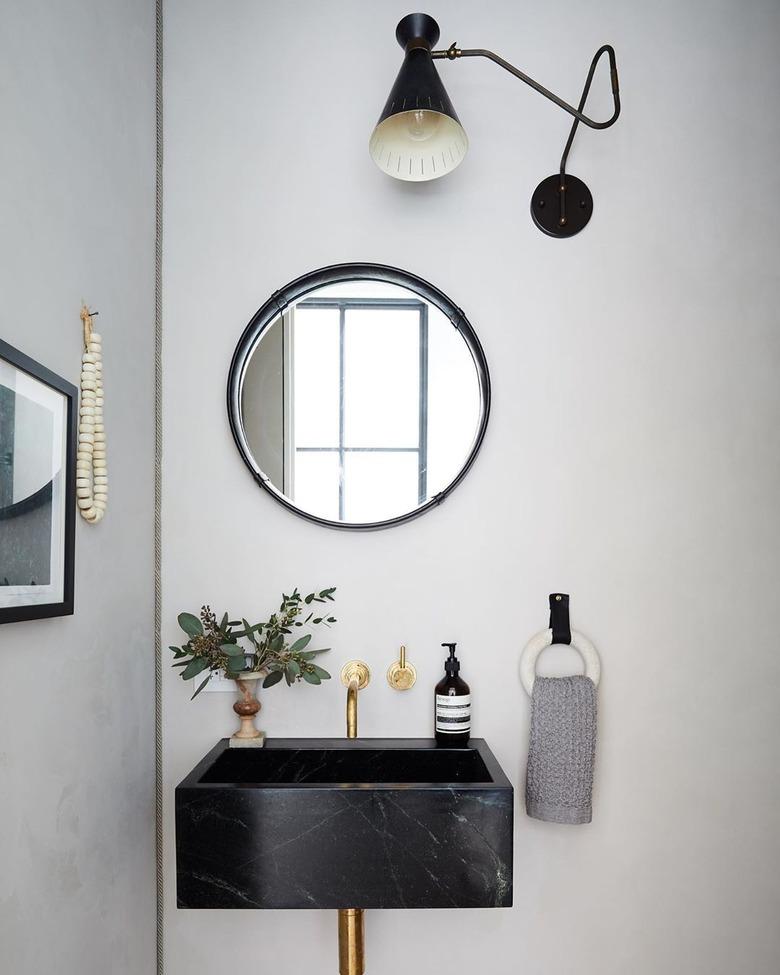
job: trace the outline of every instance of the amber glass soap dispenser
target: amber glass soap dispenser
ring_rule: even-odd
[[[445,677],[435,686],[435,736],[437,744],[450,747],[465,747],[470,739],[471,703],[469,686],[459,676],[460,664],[455,655],[456,643],[443,643],[441,646],[449,648],[449,656],[445,663]]]

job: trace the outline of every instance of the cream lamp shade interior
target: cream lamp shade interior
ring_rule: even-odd
[[[386,174],[403,181],[424,181],[437,178],[454,170],[464,158],[468,148],[468,139],[438,74],[431,55],[432,46],[439,40],[439,30],[432,18],[424,14],[413,14],[404,18],[398,25],[396,36],[405,53],[404,61],[370,140],[369,149],[374,162]]]

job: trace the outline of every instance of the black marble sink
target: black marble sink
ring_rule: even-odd
[[[466,748],[443,748],[426,739],[270,739],[262,749],[229,749],[227,738],[216,745],[176,789],[177,894],[180,908],[386,908],[507,907],[512,905],[513,788],[484,740],[474,738]]]

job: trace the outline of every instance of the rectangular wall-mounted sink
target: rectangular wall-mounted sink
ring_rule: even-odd
[[[513,788],[483,739],[473,739],[466,748],[443,748],[426,739],[269,739],[262,749],[229,749],[227,739],[217,744],[176,789],[177,872],[179,908],[391,908],[504,907],[512,904]]]

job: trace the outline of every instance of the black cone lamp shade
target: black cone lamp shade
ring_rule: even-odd
[[[443,176],[457,167],[464,157],[468,148],[468,139],[441,81],[430,53],[439,38],[439,28],[433,18],[424,14],[410,14],[398,23],[396,38],[405,51],[404,61],[370,140],[369,147],[372,158],[382,171],[395,178],[407,181],[425,181]]]

